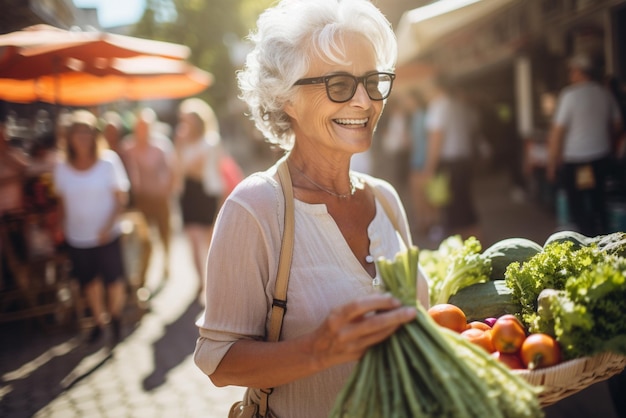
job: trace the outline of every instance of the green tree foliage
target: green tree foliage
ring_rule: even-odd
[[[267,0],[148,0],[146,10],[142,18],[135,27],[134,34],[136,36],[184,44],[191,49],[190,62],[214,75],[214,84],[202,95],[220,114],[225,111],[228,102],[238,95],[235,73],[242,63],[232,62],[228,47],[243,39],[252,28],[259,12],[271,2]]]

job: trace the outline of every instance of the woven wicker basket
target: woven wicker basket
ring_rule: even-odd
[[[515,372],[534,385],[544,387],[538,396],[542,406],[548,406],[564,398],[580,391],[593,384],[607,379],[621,372],[626,366],[626,357],[617,354],[606,352],[590,357],[586,357],[570,360],[554,366],[532,371],[526,370],[515,370]]]

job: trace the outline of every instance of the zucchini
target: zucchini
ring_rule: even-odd
[[[573,243],[571,250],[574,251],[579,249],[590,245],[593,239],[577,232],[573,231],[558,231],[549,236],[543,246],[544,249],[550,244],[554,242],[558,242],[560,243],[569,241]]]
[[[484,251],[482,255],[492,260],[491,261],[492,270],[490,276],[490,280],[503,280],[506,269],[511,262],[517,262],[522,263],[526,261],[543,250],[542,246],[531,240],[524,238],[508,238],[495,243]]]
[[[566,242],[568,241],[573,243],[571,250],[574,251],[578,250],[583,247],[587,247],[595,244],[599,250],[609,254],[614,254],[621,257],[626,257],[626,232],[615,232],[604,235],[600,235],[593,237],[589,237],[574,231],[560,231],[551,235],[544,244],[543,248],[554,242]]]
[[[504,280],[495,280],[487,282],[475,284],[459,290],[456,294],[451,296],[448,303],[458,306],[466,315],[468,322],[475,321],[482,321],[487,318],[493,317],[496,318],[505,314],[515,314],[521,312],[521,305],[512,299],[512,290],[508,288]]]
[[[600,250],[608,254],[613,254],[622,257],[626,257],[626,232],[616,232],[605,235],[600,235],[595,237],[590,240],[596,244]]]

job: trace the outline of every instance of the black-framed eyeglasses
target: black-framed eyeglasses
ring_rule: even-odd
[[[360,77],[345,73],[328,75],[319,77],[301,79],[295,82],[294,85],[302,85],[325,84],[326,92],[329,99],[336,103],[343,103],[352,99],[357,89],[358,84],[362,83],[370,99],[377,101],[383,100],[389,97],[395,77],[395,73],[385,72],[373,72]]]

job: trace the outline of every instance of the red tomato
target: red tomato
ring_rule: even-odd
[[[526,367],[531,370],[544,367],[548,367],[559,363],[561,359],[561,351],[558,342],[552,337],[546,334],[540,333],[536,333],[528,336],[521,346],[520,355],[523,362]]]
[[[492,328],[492,338],[495,349],[502,353],[515,353],[519,351],[526,337],[526,333],[524,328],[520,321],[513,315],[506,314],[497,319]]]

